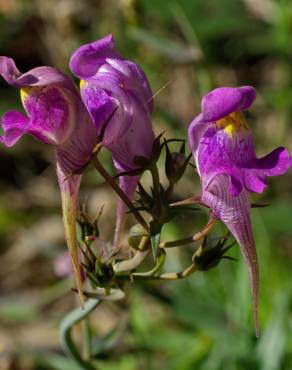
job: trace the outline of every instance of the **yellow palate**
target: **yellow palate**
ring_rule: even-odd
[[[29,95],[29,90],[32,88],[28,88],[28,87],[26,88],[21,88],[20,91],[20,95],[22,104],[24,104],[26,100]]]
[[[225,117],[217,121],[216,122],[216,126],[221,129],[225,129],[224,130],[227,134],[232,135],[241,130],[241,129],[248,130],[249,130],[249,127],[242,113],[240,112],[232,112],[232,113]]]
[[[84,88],[86,83],[86,81],[84,80],[80,80],[80,89]]]

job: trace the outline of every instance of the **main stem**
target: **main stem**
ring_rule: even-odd
[[[97,157],[95,155],[94,164],[96,168],[104,179],[108,182],[113,189],[124,202],[126,204],[137,220],[144,228],[148,233],[150,230],[148,225],[144,218],[141,215],[135,208],[134,206],[128,197],[115,181],[114,181],[110,175],[103,166]]]

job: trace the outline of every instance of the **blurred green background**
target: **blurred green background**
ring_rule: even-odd
[[[0,0],[0,54],[15,58],[17,66],[23,72],[39,65],[53,65],[68,72],[68,58],[78,46],[111,33],[115,36],[117,48],[122,55],[139,63],[146,71],[155,96],[155,110],[153,122],[156,133],[166,130],[167,137],[185,137],[187,125],[199,111],[201,96],[216,86],[254,85],[259,95],[247,117],[254,131],[258,154],[263,155],[280,144],[292,149],[292,0],[37,0]],[[100,336],[110,332],[107,345],[96,342],[101,370],[237,370],[254,369],[269,370],[292,369],[292,286],[291,281],[292,239],[292,172],[285,176],[271,179],[269,188],[264,195],[253,197],[254,201],[271,203],[270,207],[254,210],[252,214],[261,272],[260,316],[262,336],[256,341],[251,315],[251,303],[247,273],[237,246],[229,253],[239,261],[223,261],[217,268],[205,273],[197,273],[187,280],[178,282],[128,285],[128,298],[119,305],[105,304],[96,311],[91,320],[95,330]],[[60,201],[55,176],[52,149],[26,136],[12,149],[1,148],[0,211],[0,370],[75,370],[74,365],[64,357],[58,339],[58,325],[61,317],[76,304],[76,298],[70,291],[73,281],[56,276],[56,260],[65,250],[60,210]],[[90,213],[94,215],[103,203],[105,208],[101,224],[102,236],[105,240],[111,237],[114,224],[113,208],[117,199],[92,169],[87,169],[81,194],[88,200]],[[207,218],[203,214],[193,218],[183,217],[168,225],[163,234],[166,239],[178,238],[199,228]],[[12,108],[20,108],[19,93],[0,80],[0,113]],[[199,192],[198,180],[191,168],[175,191],[179,200]],[[168,257],[168,270],[179,271],[188,263],[192,247],[172,250]],[[215,233],[221,236],[225,229],[219,226]],[[110,159],[105,155],[104,160],[110,170]]]

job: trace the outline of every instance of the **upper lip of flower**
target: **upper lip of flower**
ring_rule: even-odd
[[[237,111],[239,112],[233,112],[223,118],[220,119],[215,122],[216,129],[222,129],[227,133],[231,135],[233,135],[240,131],[249,131],[249,127],[242,113],[243,112]]]
[[[227,116],[231,113],[241,111],[249,108],[255,99],[256,97],[256,92],[254,88],[250,86],[244,86],[237,88],[227,87],[223,87],[217,88],[213,90],[202,98],[202,118],[205,122],[216,121]]]
[[[125,59],[116,52],[112,35],[108,35],[102,39],[80,46],[73,54],[70,61],[70,68],[75,75],[82,79],[81,86],[81,96],[99,132],[103,130],[104,123],[109,115],[116,109],[114,115],[104,131],[103,140],[104,145],[112,152],[116,162],[128,169],[133,167],[133,156],[150,154],[154,137],[150,116],[153,106],[152,93],[146,77],[142,69],[135,63]]]
[[[91,82],[95,85],[112,93],[116,92],[118,96],[122,93],[131,92],[141,99],[141,104],[145,105],[151,114],[153,106],[152,92],[145,74],[141,68],[135,63],[125,59],[116,52],[114,42],[112,35],[108,35],[101,39],[91,43],[83,45],[76,50],[72,55],[70,61],[70,68],[75,75],[84,81]],[[87,88],[87,83],[82,87]],[[117,89],[125,90],[123,92],[117,90]]]

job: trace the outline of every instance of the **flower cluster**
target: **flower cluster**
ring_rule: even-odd
[[[22,103],[26,114],[13,110],[6,112],[1,119],[3,131],[0,141],[8,147],[12,146],[26,133],[53,147],[56,154],[56,168],[61,194],[65,233],[75,272],[77,286],[82,300],[82,278],[78,254],[78,245],[76,233],[77,205],[82,172],[101,146],[107,148],[112,154],[120,185],[117,189],[113,179],[109,179],[110,184],[122,195],[117,207],[116,227],[113,245],[117,246],[127,210],[133,211],[144,229],[140,240],[136,260],[147,253],[148,238],[155,246],[155,255],[159,261],[153,271],[158,269],[165,260],[163,249],[173,242],[159,244],[160,230],[174,209],[170,207],[170,197],[173,186],[182,176],[190,157],[186,158],[183,145],[179,153],[170,153],[167,142],[160,146],[153,132],[151,117],[153,106],[152,92],[144,72],[137,64],[122,57],[116,50],[112,36],[108,35],[102,39],[82,46],[73,53],[70,62],[71,72],[80,79],[80,92],[75,86],[70,77],[51,67],[39,67],[22,74],[17,68],[13,60],[7,57],[0,57],[0,73],[7,83],[19,89]],[[261,159],[256,157],[252,134],[242,112],[250,107],[256,97],[255,89],[249,86],[236,88],[222,87],[212,91],[202,99],[202,111],[189,125],[188,140],[201,181],[201,194],[195,201],[210,208],[213,219],[219,219],[225,224],[238,243],[248,268],[251,282],[255,323],[258,331],[258,302],[259,270],[250,217],[249,192],[262,193],[267,185],[267,177],[281,175],[288,171],[292,164],[288,151],[281,146]],[[152,197],[139,185],[141,208],[152,215],[154,221],[147,225],[138,210],[131,206],[131,201],[144,169],[149,169],[153,176]],[[166,174],[170,184],[166,192],[160,185],[155,162],[164,144],[166,148]],[[208,253],[208,263],[203,263],[207,255],[194,256],[197,266],[215,266],[227,248],[220,244],[216,249],[216,262],[212,256],[213,251]],[[88,254],[86,266],[100,266],[99,276],[104,276],[104,270],[114,280],[118,265],[104,265]],[[211,229],[209,223],[199,236],[203,236]],[[194,271],[194,263],[189,271]],[[198,240],[193,236],[192,241]]]
[[[70,77],[51,67],[40,67],[23,74],[18,70],[13,60],[6,57],[0,57],[0,75],[11,85],[20,89],[21,100],[27,115],[13,110],[5,113],[2,118],[2,126],[4,133],[0,138],[1,142],[10,148],[27,132],[42,142],[52,145],[56,153],[56,168],[61,192],[64,224],[68,247],[70,251],[76,275],[78,290],[82,290],[80,266],[78,261],[76,231],[76,216],[80,183],[82,170],[90,160],[94,149],[102,137],[103,145],[112,152],[115,165],[120,172],[136,169],[135,158],[141,156],[150,158],[154,136],[151,124],[152,94],[145,74],[137,64],[124,59],[115,51],[113,37],[109,35],[102,39],[81,47],[73,54],[70,65],[72,70],[81,80],[81,95],[76,88]],[[121,186],[128,196],[132,197],[140,177],[123,176],[120,180]],[[118,207],[116,234],[120,232],[126,208],[121,200]]]

